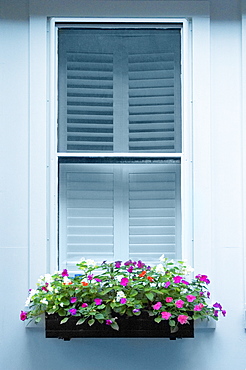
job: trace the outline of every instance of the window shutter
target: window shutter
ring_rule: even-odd
[[[125,260],[129,257],[135,260],[141,259],[150,264],[157,263],[161,254],[165,253],[168,257],[173,258],[180,254],[180,164],[160,164],[62,164],[60,166],[60,203],[59,207],[61,264],[62,268],[68,268],[72,271],[76,270],[75,264],[83,257],[92,258],[99,262],[106,259],[110,261],[116,259]]]
[[[106,30],[77,30],[61,30],[62,34],[59,49],[59,152],[138,152],[145,153],[155,152],[166,153],[181,152],[181,106],[180,83],[181,66],[180,43],[180,30]]]

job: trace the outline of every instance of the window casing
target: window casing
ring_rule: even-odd
[[[171,258],[181,258],[182,253],[181,244],[181,174],[183,156],[182,143],[182,24],[161,24],[150,25],[89,24],[63,25],[58,26],[58,162],[59,182],[58,186],[59,202],[59,267],[73,270],[76,262],[82,257],[93,258],[99,261],[117,259],[142,259],[151,264],[156,263],[160,255],[164,253]]]

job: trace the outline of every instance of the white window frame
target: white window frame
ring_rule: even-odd
[[[50,35],[49,40],[50,47],[49,62],[50,69],[49,84],[50,107],[49,116],[50,125],[49,138],[49,144],[50,148],[49,157],[49,180],[50,186],[49,190],[51,203],[50,210],[50,222],[49,227],[50,233],[50,237],[49,241],[50,245],[55,247],[50,248],[49,263],[51,270],[57,269],[58,253],[58,181],[58,157],[72,157],[81,156],[81,153],[59,153],[57,150],[57,123],[58,119],[57,114],[58,110],[57,97],[58,65],[57,50],[58,32],[59,24],[64,24],[73,25],[87,23],[93,23],[97,24],[108,23],[106,24],[115,23],[122,24],[126,23],[145,24],[182,24],[181,39],[181,56],[182,84],[181,88],[182,126],[182,153],[174,153],[170,154],[164,153],[149,153],[145,154],[137,153],[124,153],[124,156],[135,157],[154,157],[156,156],[165,158],[170,157],[174,157],[181,158],[181,206],[182,214],[181,219],[182,231],[181,236],[182,258],[188,260],[193,266],[193,228],[192,205],[193,194],[192,173],[192,142],[191,91],[190,87],[191,75],[191,22],[185,18],[84,18],[51,18],[49,24]],[[122,153],[95,153],[93,156],[113,157],[122,156]],[[91,156],[91,153],[83,153],[82,157]]]

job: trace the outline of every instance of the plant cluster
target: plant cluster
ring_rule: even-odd
[[[137,316],[146,311],[157,323],[163,320],[168,320],[170,327],[175,330],[178,324],[187,324],[192,319],[207,319],[212,318],[217,320],[220,312],[224,317],[227,313],[218,302],[210,306],[207,302],[211,295],[208,290],[209,278],[205,275],[198,275],[190,281],[186,280],[191,271],[183,261],[173,262],[161,255],[160,263],[152,268],[141,261],[136,262],[131,260],[124,262],[118,261],[109,263],[105,261],[99,265],[92,260],[84,259],[77,265],[81,273],[71,277],[66,269],[53,275],[47,274],[39,278],[36,289],[30,289],[26,304],[28,309],[20,313],[20,320],[34,319],[36,323],[40,321],[43,313],[51,314],[55,313],[62,317],[61,324],[66,322],[71,317],[78,317],[77,326],[87,321],[91,327],[96,320],[102,324],[110,325],[113,329],[120,330],[117,321],[118,315]]]

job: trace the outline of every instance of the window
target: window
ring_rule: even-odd
[[[163,253],[171,258],[181,258],[181,169],[182,163],[181,74],[182,24],[117,24],[79,24],[75,26],[60,24],[58,30],[58,127],[59,219],[59,268],[68,268],[75,271],[75,264],[83,257],[92,258],[98,261],[111,260],[142,259],[151,264],[156,263],[159,257]]]

